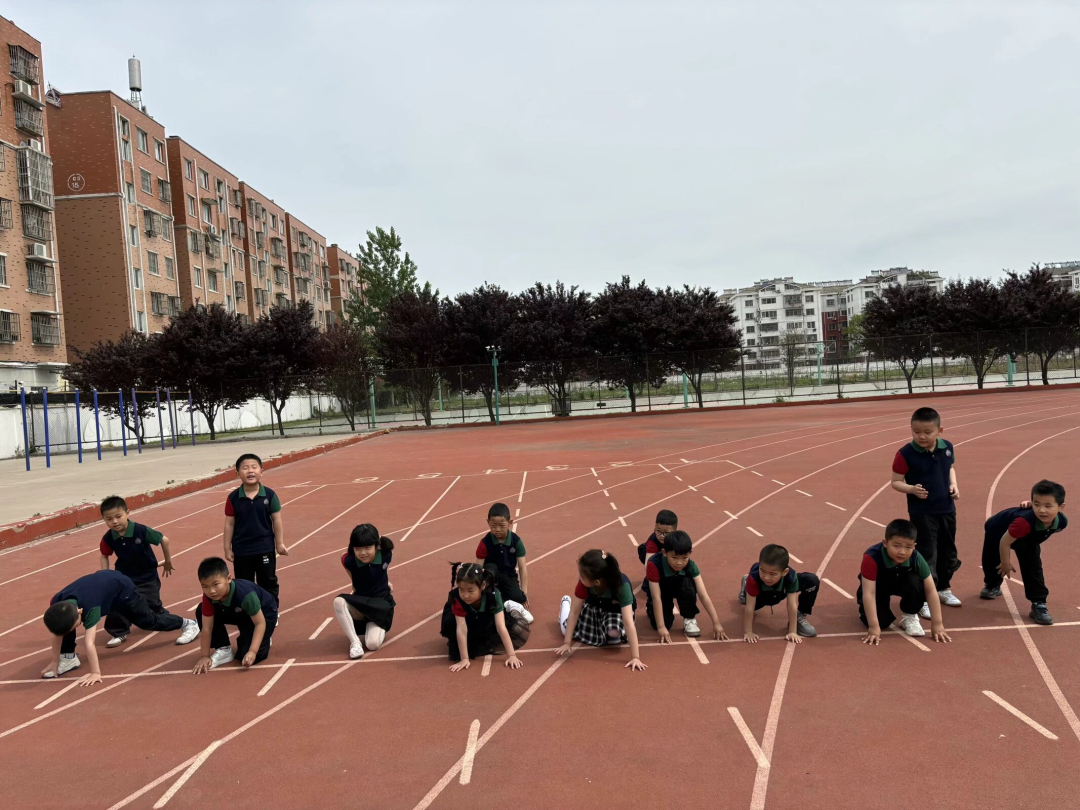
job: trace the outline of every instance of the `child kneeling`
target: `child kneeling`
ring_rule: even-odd
[[[278,602],[269,592],[251,581],[232,579],[226,560],[216,557],[204,559],[198,569],[198,575],[204,595],[202,603],[196,608],[196,620],[200,628],[201,656],[193,670],[193,674],[199,674],[229,663],[239,656],[244,667],[249,667],[264,660],[268,657],[278,616]],[[239,632],[235,654],[226,628],[228,623],[237,626]]]
[[[496,584],[495,573],[474,563],[453,563],[451,579],[454,586],[449,592],[442,616],[441,635],[447,639],[449,658],[453,663],[450,669],[453,673],[470,667],[470,659],[498,653],[500,645],[508,657],[504,666],[517,669],[524,665],[514,652],[525,644],[529,636],[529,625],[519,610],[506,611]]]
[[[387,571],[392,560],[393,542],[387,537],[381,536],[373,524],[361,524],[352,530],[348,548],[340,561],[351,577],[353,592],[340,594],[334,599],[333,606],[335,617],[350,643],[349,659],[358,659],[363,656],[365,642],[368,650],[377,650],[382,644],[393,620],[395,605]],[[361,643],[360,634],[365,637]]]
[[[658,629],[662,620],[664,629],[658,630],[661,643],[671,643],[670,631],[674,623],[674,607],[677,602],[683,621],[683,630],[685,635],[692,638],[702,635],[695,616],[700,612],[697,605],[699,597],[712,622],[715,640],[727,639],[697,565],[691,558],[693,544],[688,534],[679,530],[667,534],[664,550],[650,557],[646,565],[646,579],[643,585],[643,590],[647,589],[646,614],[653,629]]]

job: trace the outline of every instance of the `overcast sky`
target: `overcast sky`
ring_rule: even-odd
[[[623,274],[657,285],[685,283],[729,287],[783,274],[810,281],[860,276],[873,268],[907,265],[953,276],[992,275],[1036,261],[1080,260],[1080,2],[960,2],[551,2],[192,2],[24,2],[2,12],[43,42],[46,79],[63,91],[111,89],[127,97],[126,58],[142,58],[145,103],[156,119],[337,243],[352,250],[376,224],[399,229],[424,278],[450,294],[490,281],[511,289],[561,279],[594,291]]]

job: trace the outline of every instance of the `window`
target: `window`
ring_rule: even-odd
[[[161,178],[158,178],[158,194],[160,200],[168,202],[171,198],[171,186],[170,182]]]
[[[142,271],[138,268],[133,268],[133,283],[134,289],[138,290],[142,290]]]
[[[202,272],[200,268],[197,267],[193,269],[194,279],[194,287],[202,289]]]
[[[131,245],[136,245],[138,241],[138,229],[136,225],[129,225],[129,233],[130,241]]]
[[[0,253],[0,286],[7,286],[6,265],[6,255]]]
[[[50,345],[60,345],[60,316],[52,313],[31,313],[32,339],[35,344]]]
[[[133,184],[128,183],[126,186],[126,199],[129,204],[135,204],[135,188]]]
[[[162,217],[161,228],[161,236],[166,241],[172,241],[172,231],[171,220]]]
[[[234,282],[234,291],[235,297],[237,301],[245,301],[245,286],[242,282],[236,281],[238,282]]]
[[[41,209],[34,205],[24,205],[20,206],[23,231],[25,237],[41,241],[52,241],[54,232],[52,212]]]
[[[271,222],[271,228],[276,231],[278,227],[277,222],[277,218],[276,214],[271,214],[270,218]]]
[[[203,221],[209,224],[212,223],[212,215],[213,207],[211,203],[204,201],[202,206],[203,214]]]
[[[756,339],[749,339],[745,342],[748,347],[752,347],[756,345]]]
[[[808,315],[814,315],[815,313],[815,309],[813,308],[806,308],[805,310],[805,314]]]
[[[148,138],[147,133],[142,130],[137,128],[137,143],[139,151],[149,154],[148,145]]]
[[[173,259],[169,257],[165,257],[165,262],[166,278],[171,280],[175,280],[175,275]]]
[[[164,316],[166,312],[168,304],[168,297],[165,293],[151,292],[152,314],[156,316]]]
[[[752,325],[749,325],[745,327],[744,331],[747,333],[753,333],[756,331],[756,327]]]
[[[168,313],[170,317],[178,317],[181,313],[181,299],[177,296],[168,296]]]
[[[158,254],[153,252],[147,252],[147,270],[150,275],[156,276],[160,276],[159,267]]]
[[[126,138],[130,138],[130,129],[129,122],[125,119],[121,117],[120,120],[120,127],[121,135]]]
[[[194,180],[193,168],[193,164],[191,160],[185,159],[184,162],[184,170],[185,178],[189,180]]]
[[[826,307],[835,307],[836,305],[836,300],[834,299],[827,299],[826,302]]]
[[[159,162],[164,163],[165,161],[165,144],[155,139],[155,157]]]
[[[13,228],[13,205],[11,200],[7,199],[0,199],[0,229],[9,229]]]
[[[147,327],[146,314],[142,311],[136,311],[136,327],[138,331],[145,333],[147,332]]]
[[[221,180],[216,180],[215,183],[216,193],[219,195],[225,195],[225,183]]]
[[[816,322],[806,322],[806,328],[811,331],[816,331]]]
[[[808,295],[804,298],[805,303],[813,303],[814,301],[814,296],[812,295]]]
[[[152,194],[152,176],[147,170],[140,170],[141,186],[143,193]]]
[[[188,214],[191,216],[197,216],[196,211],[196,202],[194,197],[188,194]]]
[[[131,146],[130,141],[126,140],[122,140],[121,150],[122,152],[122,159],[126,161],[131,162],[132,158]]]
[[[199,170],[199,184],[204,190],[209,190],[209,177],[208,173],[204,170]]]
[[[217,292],[219,291],[218,284],[218,273],[213,270],[208,270],[208,291]]]
[[[761,298],[761,305],[771,304],[775,304],[777,300],[774,296],[770,298]]]

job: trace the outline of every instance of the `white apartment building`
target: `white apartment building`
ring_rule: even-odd
[[[904,267],[873,271],[846,291],[847,305],[847,314],[849,318],[862,314],[867,302],[880,295],[884,288],[895,285],[904,286],[929,286],[939,293],[944,292],[945,280],[934,271],[917,271]]]
[[[1080,261],[1066,261],[1062,262],[1055,262],[1045,263],[1041,265],[1044,269],[1050,270],[1059,284],[1075,292],[1080,290]]]

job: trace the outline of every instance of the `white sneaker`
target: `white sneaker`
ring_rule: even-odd
[[[211,668],[216,668],[232,662],[235,658],[235,654],[232,646],[218,648],[211,654]]]
[[[702,635],[697,621],[694,617],[688,619],[684,619],[684,634],[689,637],[696,637]]]
[[[49,679],[64,675],[68,672],[80,667],[81,663],[76,653],[70,654],[62,654],[60,660],[58,669],[58,673],[49,671],[43,674],[43,678]]]
[[[924,603],[918,614],[918,616],[924,619],[929,620],[931,619],[931,614],[929,608],[928,603]],[[912,615],[910,614],[904,614],[907,615]]]
[[[184,619],[184,623],[182,627],[182,633],[176,640],[176,645],[185,645],[193,641],[199,636],[201,629],[196,621],[189,619]]]
[[[350,644],[349,657],[354,660],[362,658],[364,654],[364,649],[361,642],[358,640]]]
[[[506,600],[504,603],[504,609],[509,613],[516,615],[527,624],[532,624],[533,620],[533,616],[522,604],[512,600]]]
[[[571,597],[568,595],[564,595],[561,600],[559,615],[559,621],[562,633],[565,637],[565,633],[567,624],[571,610]]]
[[[126,636],[114,636],[107,642],[106,647],[110,648],[114,648],[120,645],[126,640]]]
[[[946,589],[937,592],[941,603],[951,607],[959,607],[963,603],[952,593],[951,589]]]
[[[925,636],[925,631],[920,623],[918,615],[904,613],[899,623],[900,629],[907,635],[913,637],[920,637]]]

